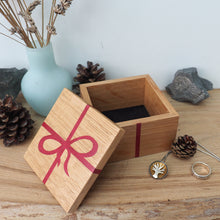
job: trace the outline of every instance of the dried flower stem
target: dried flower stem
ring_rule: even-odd
[[[23,1],[22,3],[20,0],[17,0],[18,6],[19,4],[20,11],[25,11],[27,8],[27,6],[24,0]],[[29,35],[33,46],[31,47],[36,48],[36,45],[33,38],[32,33],[28,32],[28,30],[26,30],[26,33],[28,35]],[[26,20],[25,22],[26,26],[26,29],[28,28],[28,24]]]
[[[0,24],[1,26],[7,30],[10,31],[10,29],[9,29],[4,25],[1,23]]]
[[[11,30],[6,27],[6,26],[1,23],[0,24],[1,26],[8,31],[11,32]],[[21,40],[23,40],[20,36],[16,35],[16,33],[13,35]],[[7,34],[7,36],[8,36],[8,35]]]
[[[52,23],[54,15],[54,8],[56,4],[56,0],[53,0],[52,3],[51,7],[50,16],[48,24],[49,27],[52,27]],[[47,36],[46,45],[48,45],[50,41],[51,35],[51,33],[49,32],[47,32]]]
[[[21,3],[21,0],[17,0],[17,2],[19,6],[20,11],[26,11],[27,10],[27,6],[25,0],[23,0]],[[36,46],[32,33],[28,32],[28,30],[27,30],[26,34],[29,35],[32,42],[33,47],[36,48]],[[28,29],[28,24],[26,20],[25,22],[26,26],[26,29]]]
[[[36,7],[37,6],[40,4],[40,1],[36,1],[38,0],[35,1],[28,6],[25,11],[21,11],[24,16],[23,15],[24,20],[28,23],[30,23],[31,26],[29,27],[28,25],[27,29],[30,33],[34,33],[41,47],[43,47],[43,41],[41,36],[38,30],[32,17],[31,16],[32,12]]]
[[[70,6],[73,0],[60,0],[57,5],[56,0],[52,0],[51,8],[50,11],[50,15],[48,24],[46,28],[47,32],[46,42],[44,42],[45,32],[45,19],[44,15],[45,11],[45,0],[34,0],[28,5],[26,4],[26,0],[0,0],[0,14],[2,14],[5,20],[9,23],[9,28],[1,23],[0,24],[2,27],[21,40],[25,43],[27,47],[36,48],[36,39],[38,42],[41,48],[42,47],[49,44],[52,35],[56,35],[56,29],[54,25],[58,15],[65,15],[66,11]],[[32,17],[32,13],[35,9],[41,3],[42,23],[42,29],[40,32],[38,29],[33,18]],[[20,43],[22,43],[4,33],[0,32],[0,34],[8,37]],[[21,15],[24,20],[20,19]]]
[[[54,18],[54,13],[55,15],[54,10],[56,4],[56,0],[54,0],[52,10],[51,12],[52,14],[50,22],[51,25],[53,20]]]
[[[11,39],[25,46],[26,46],[26,45],[19,41],[1,32],[0,31],[0,35],[2,35]]]
[[[6,2],[8,6],[8,7],[13,14],[17,21],[19,25],[19,30],[23,29],[22,30],[22,32],[25,32],[23,28],[20,20],[18,16],[18,14],[16,8],[16,7],[14,7],[16,12],[16,14],[14,11],[8,1],[6,1]],[[12,0],[12,1],[14,5],[15,6],[14,1]]]
[[[49,32],[48,31],[47,40],[47,44],[45,45],[48,45],[50,41],[51,37],[52,34]],[[51,23],[51,27],[54,27],[55,22],[58,15],[56,14],[52,22]]]
[[[42,36],[43,46],[44,44],[44,0],[42,0]]]
[[[4,4],[4,2],[1,3],[5,6],[5,8],[7,8],[8,12],[10,13],[11,10],[11,13],[12,13],[16,21],[17,20],[18,23],[21,25],[19,18],[17,17],[16,13],[14,11],[8,1],[5,1],[6,2],[7,6]],[[7,7],[8,7],[8,8]]]
[[[25,43],[28,47],[33,47],[30,41],[23,28],[21,24],[17,18],[14,17],[16,17],[15,13],[14,13],[9,10],[11,10],[13,11],[12,7],[5,7],[7,6],[3,3],[5,2],[0,1],[0,13],[2,14],[12,27],[14,27],[14,28],[19,30],[19,33],[18,33],[21,37]]]
[[[26,12],[31,18],[34,23],[34,26],[36,30],[35,35],[41,47],[45,46],[44,45],[44,41],[43,38],[40,34],[40,33],[37,28],[33,19],[31,16],[32,12],[41,2],[38,0],[36,0],[28,6],[26,10]]]
[[[21,24],[21,20],[19,19],[18,12],[16,6],[14,2],[14,0],[12,0],[13,5],[16,13],[16,15],[19,21],[19,24]]]
[[[26,4],[25,0],[22,0],[25,7],[26,8],[27,8],[27,4]],[[19,0],[19,1],[20,1],[21,0]]]
[[[18,6],[19,4],[20,12],[26,11],[27,10],[27,6],[24,0],[23,1],[22,3],[21,0],[17,0]],[[32,33],[31,34],[28,30],[29,25],[28,27],[28,23],[29,22],[25,21],[27,33],[27,37],[29,34],[32,43],[32,47],[36,48],[36,46]]]
[[[20,0],[17,0],[18,5],[21,13],[21,11],[25,11],[27,7],[24,6]],[[26,24],[27,27],[27,22],[25,22]]]
[[[2,12],[3,12],[5,17],[7,17],[8,21],[13,21],[11,22],[17,23],[15,19],[14,21],[13,13],[11,14],[8,9],[4,3],[5,2],[1,2],[0,0],[0,4],[2,8]]]
[[[51,25],[51,23],[53,19],[54,15],[54,8],[56,4],[56,0],[53,0],[52,3],[51,8],[49,21],[48,25]]]

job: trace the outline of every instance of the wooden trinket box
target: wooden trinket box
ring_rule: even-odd
[[[91,187],[123,136],[124,131],[110,120],[95,109],[86,104],[82,99],[68,90],[64,89],[47,117],[40,128],[26,152],[24,157],[30,166],[50,191],[66,212],[70,212],[75,211]]]
[[[141,75],[143,76],[138,76],[92,83],[84,84],[80,84],[81,95],[85,102],[92,106],[116,122],[117,125],[125,130],[125,134],[111,157],[110,161],[117,161],[156,153],[170,149],[171,144],[176,135],[179,115],[159,89],[149,75]]]

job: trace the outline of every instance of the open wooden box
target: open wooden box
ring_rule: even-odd
[[[81,95],[85,102],[102,112],[111,111],[126,108],[137,106],[141,106],[145,107],[150,116],[119,122],[116,124],[125,130],[125,134],[111,157],[110,161],[117,161],[151,154],[156,153],[170,149],[171,143],[175,139],[178,123],[179,115],[159,89],[149,75],[138,76],[125,78],[85,84],[80,84]]]

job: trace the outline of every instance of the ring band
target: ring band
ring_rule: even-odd
[[[211,167],[207,164],[203,162],[195,162],[192,166],[192,172],[195,177],[201,179],[207,179],[211,174]],[[197,173],[194,168],[197,167],[199,166],[203,167],[207,170],[208,174],[204,175],[200,174]]]

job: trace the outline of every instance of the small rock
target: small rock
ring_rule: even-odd
[[[20,70],[19,70],[16,68],[0,68],[0,99],[3,99],[7,94],[12,96],[15,98],[16,98],[21,89],[21,81],[24,75],[27,71],[28,70],[24,68]]]
[[[208,80],[204,79],[200,77],[199,76],[196,68],[192,67],[193,68],[188,68],[180,70],[178,70],[175,74],[173,82],[166,87],[167,92],[171,95],[172,98],[178,101],[185,102],[190,102],[193,104],[197,104],[203,100],[209,97],[208,90],[212,90],[213,88],[213,84]]]

